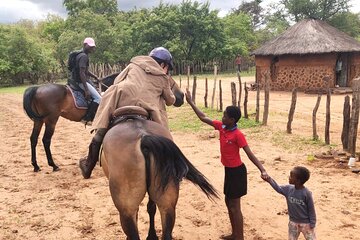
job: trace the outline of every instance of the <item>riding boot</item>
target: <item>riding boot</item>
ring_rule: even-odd
[[[88,109],[86,114],[83,118],[83,120],[87,122],[92,121],[93,121],[94,118],[96,114],[99,104],[96,102],[93,101],[89,104]]]
[[[93,139],[89,146],[89,149],[88,156],[85,158],[80,159],[79,164],[83,177],[86,179],[90,178],[92,171],[96,165],[97,162],[99,157],[99,154],[102,142],[99,142]]]

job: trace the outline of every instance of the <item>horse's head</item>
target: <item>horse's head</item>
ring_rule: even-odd
[[[171,89],[176,99],[174,104],[173,105],[173,106],[178,107],[182,106],[184,102],[184,94],[183,92],[175,81],[172,77],[169,77]]]

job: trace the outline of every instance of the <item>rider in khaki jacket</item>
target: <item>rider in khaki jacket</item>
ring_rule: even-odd
[[[89,147],[89,152],[87,158],[80,160],[80,167],[84,178],[89,178],[93,169],[97,163],[100,148],[109,124],[109,120],[113,112],[118,108],[124,106],[138,106],[142,107],[148,111],[152,120],[159,123],[164,126],[168,126],[167,121],[167,117],[165,104],[169,106],[175,102],[175,97],[172,92],[170,86],[168,73],[173,67],[172,57],[169,51],[161,46],[152,50],[148,56],[138,56],[131,59],[130,63],[116,78],[113,85],[107,90],[103,96],[101,101],[93,123],[93,128],[97,131]]]

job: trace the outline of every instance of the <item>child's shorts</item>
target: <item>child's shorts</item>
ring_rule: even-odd
[[[244,163],[238,167],[233,168],[225,167],[225,169],[224,192],[225,196],[230,199],[234,199],[239,198],[247,194],[247,171],[246,167]]]
[[[288,239],[291,240],[297,240],[301,232],[304,236],[306,240],[316,240],[315,229],[310,227],[310,224],[306,223],[297,223],[290,221],[289,220],[288,229],[288,235],[289,233]]]

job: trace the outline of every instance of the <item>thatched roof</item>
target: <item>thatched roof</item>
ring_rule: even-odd
[[[282,34],[274,39],[266,43],[261,47],[254,51],[251,55],[269,55],[302,54],[311,54],[337,52],[360,52],[360,42],[359,42],[345,33],[331,26],[324,21],[311,19],[306,19],[301,21],[289,28]]]

